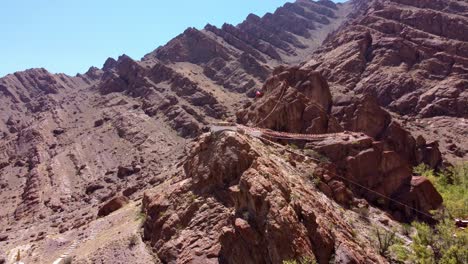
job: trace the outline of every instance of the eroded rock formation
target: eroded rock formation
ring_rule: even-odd
[[[227,132],[220,134],[204,135],[193,148],[185,164],[179,180],[175,180],[162,188],[157,188],[146,193],[143,202],[143,207],[147,215],[144,238],[148,240],[163,263],[282,263],[282,261],[305,258],[315,259],[320,263],[327,263],[333,258],[343,258],[355,263],[381,263],[385,262],[367,243],[355,243],[349,224],[341,219],[338,211],[331,209],[326,197],[318,191],[310,181],[290,165],[285,163],[280,154],[257,141],[241,135]],[[305,169],[313,169],[313,165],[309,163]]]

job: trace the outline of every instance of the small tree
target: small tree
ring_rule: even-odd
[[[375,228],[374,231],[375,236],[377,240],[377,248],[379,252],[382,256],[387,256],[388,254],[389,249],[396,241],[396,232],[394,231],[389,232],[391,231],[382,230],[378,228]]]

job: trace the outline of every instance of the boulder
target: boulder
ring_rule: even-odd
[[[135,165],[127,166],[119,166],[117,170],[117,176],[122,179],[132,175],[141,171],[142,167],[139,165],[133,164]]]
[[[104,124],[104,120],[103,119],[99,119],[94,122],[94,127],[99,127],[103,125]]]
[[[443,200],[441,196],[437,191],[430,181],[426,178],[422,176],[413,176],[411,182],[411,194],[415,195],[415,199],[418,203],[419,210],[425,211],[434,210],[438,208],[442,204]]]
[[[374,97],[367,95],[355,103],[348,106],[346,110],[341,107],[337,107],[333,109],[334,115],[338,116],[343,125],[346,130],[362,132],[373,138],[378,139],[382,136],[382,134],[391,122],[391,117],[389,113],[380,107]]]
[[[108,215],[115,211],[116,211],[123,207],[129,203],[129,199],[127,197],[123,196],[118,196],[113,198],[100,207],[99,211],[98,212],[98,217],[103,217]]]
[[[122,193],[124,196],[129,197],[135,193],[139,190],[140,190],[141,187],[139,186],[131,186],[133,187],[129,187],[125,189]]]
[[[356,185],[357,184],[376,191],[386,196],[390,196],[399,190],[401,186],[409,182],[412,176],[411,166],[397,152],[385,149],[382,142],[377,142],[365,135],[358,138],[359,134],[349,134],[348,138],[335,136],[326,140],[312,142],[306,145],[306,149],[313,149],[322,155],[328,158],[331,163],[329,166],[320,165],[325,171],[318,170],[317,176],[324,180],[330,187],[334,193],[334,197],[337,202],[347,205],[352,199],[352,194],[349,189],[353,190],[355,194],[362,195],[371,202],[375,204],[381,200],[382,196],[377,196],[373,193]],[[325,174],[329,175],[340,174],[342,178],[338,178],[333,181],[328,180]]]
[[[334,263],[341,264],[353,264],[366,263],[365,258],[362,257],[364,256],[357,256],[349,247],[346,243],[342,243],[344,244],[340,244],[336,250]]]
[[[437,141],[433,141],[426,144],[423,144],[417,148],[417,152],[416,157],[417,163],[423,163],[427,164],[430,168],[437,168],[441,166],[443,161],[441,152],[440,152],[439,148],[439,144]]]
[[[55,129],[51,132],[55,135],[53,136],[58,136],[64,133],[66,131],[62,128],[57,128]]]
[[[104,187],[103,185],[99,184],[92,184],[88,186],[87,185],[85,192],[88,196],[89,195],[100,189],[103,189]]]
[[[438,208],[442,205],[443,199],[428,179],[422,176],[413,176],[410,182],[402,186],[392,197],[402,203],[392,203],[390,208],[394,210],[393,214],[396,219],[402,220],[411,215],[416,216],[420,219],[430,222],[435,222],[428,213],[430,210],[434,210]],[[402,205],[402,204],[411,205],[411,208]]]

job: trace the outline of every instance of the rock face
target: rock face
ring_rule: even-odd
[[[319,193],[311,182],[297,174],[295,169],[278,162],[275,151],[269,150],[261,143],[237,134],[225,133],[218,135],[204,135],[194,147],[185,164],[180,180],[146,193],[143,202],[143,207],[148,216],[144,226],[144,238],[148,240],[163,263],[282,263],[282,261],[305,258],[315,259],[320,263],[328,263],[335,254],[354,263],[386,263],[367,243],[354,243],[349,225],[340,219],[337,211],[331,209],[326,197]]]
[[[468,95],[466,91],[468,68],[468,39],[464,36],[468,35],[467,3],[462,1],[443,1],[437,0],[411,1],[403,0],[377,1],[361,1],[363,11],[327,41],[323,48],[318,51],[315,59],[311,63],[316,62],[315,66],[322,71],[327,79],[335,85],[339,85],[358,94],[365,93],[375,95],[380,104],[398,113],[405,115],[410,114],[425,117],[445,115],[467,117]]]
[[[377,102],[373,96],[368,95],[353,102],[346,102],[333,108],[333,114],[337,119],[342,121],[341,124],[345,129],[351,131],[362,132],[378,141],[382,141],[386,148],[392,148],[413,166],[424,163],[435,169],[442,165],[442,157],[438,147],[438,142],[433,142],[427,143],[423,136],[419,136],[417,140],[397,122],[393,120],[390,114],[379,106]]]
[[[296,133],[321,134],[319,133],[335,132],[339,130],[335,119],[329,116],[332,102],[331,94],[326,80],[317,72],[301,69],[297,67],[289,68],[279,67],[273,72],[273,76],[267,80],[262,90],[267,95],[251,104],[248,108],[238,113],[238,121],[242,123],[247,123],[252,126],[264,127],[278,131],[284,131]]]
[[[464,1],[423,0],[419,1],[399,0],[382,1],[378,0],[366,1],[352,1],[359,11],[353,12],[350,20],[331,36],[306,64],[321,72],[330,83],[333,93],[337,95],[356,95],[369,94],[375,97],[379,104],[400,115],[415,118],[406,126],[414,126],[415,131],[422,130],[415,121],[426,120],[430,125],[425,134],[431,134],[430,139],[437,139],[441,120],[451,123],[451,128],[443,129],[444,137],[453,138],[464,151],[468,148],[466,140],[457,140],[458,131],[465,129],[468,107],[468,41],[466,37],[468,33],[468,18],[467,14],[468,4]],[[457,159],[461,153],[453,150],[448,150],[451,159]],[[448,149],[451,145],[441,141],[441,147]]]

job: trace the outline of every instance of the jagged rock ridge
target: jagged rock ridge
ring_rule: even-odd
[[[335,104],[342,105],[349,103],[354,95],[369,94],[377,98],[379,104],[396,113],[410,130],[433,140],[438,140],[445,154],[457,163],[465,159],[468,146],[466,139],[468,126],[467,120],[468,114],[468,54],[468,18],[467,14],[468,4],[464,1],[419,0],[357,1],[353,3],[358,6],[360,11],[353,14],[350,19],[317,50],[312,59],[304,64],[313,67],[323,73],[329,82],[336,99]]]

